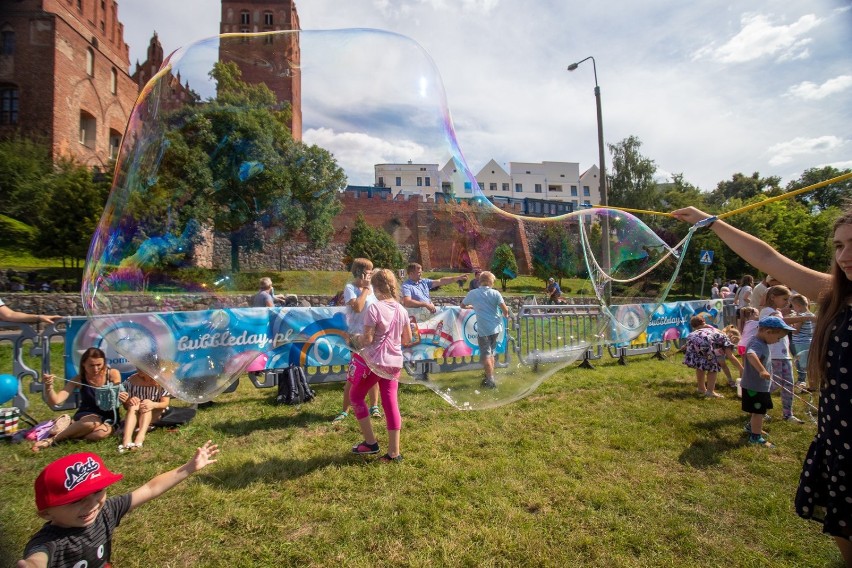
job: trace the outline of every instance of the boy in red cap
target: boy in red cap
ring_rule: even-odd
[[[192,459],[182,466],[157,476],[131,493],[106,499],[106,488],[122,479],[123,475],[110,472],[98,455],[91,453],[76,453],[61,458],[46,466],[35,481],[35,492],[38,515],[48,521],[25,546],[24,559],[17,563],[18,568],[39,567],[86,566],[90,568],[110,566],[111,542],[112,534],[125,514],[170,489],[194,473],[217,460],[212,458],[219,452],[217,445],[209,441],[197,449]]]

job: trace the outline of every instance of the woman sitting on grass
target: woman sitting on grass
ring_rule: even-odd
[[[122,380],[118,370],[106,366],[106,354],[98,348],[89,348],[82,354],[80,362],[80,373],[72,379],[66,382],[62,390],[55,392],[53,386],[56,376],[46,373],[43,378],[45,400],[52,406],[61,405],[79,388],[81,396],[80,405],[69,426],[52,437],[36,442],[33,447],[34,452],[66,439],[81,439],[96,441],[103,439],[112,434],[117,420],[117,409],[104,410],[98,404],[97,389],[105,387],[108,383],[117,386]]]

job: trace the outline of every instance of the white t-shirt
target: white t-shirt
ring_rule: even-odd
[[[752,286],[740,286],[737,291],[735,296],[736,300],[737,307],[741,308],[749,306],[749,302],[745,298],[746,294],[752,291]]]
[[[770,352],[772,360],[792,360],[789,345],[789,336],[785,335],[781,340],[770,345]],[[764,307],[760,313],[760,319],[769,316],[777,316],[783,318],[781,312],[771,307]]]
[[[358,334],[363,333],[364,327],[364,318],[368,307],[377,301],[371,286],[370,289],[371,293],[366,298],[363,310],[360,312],[355,312],[349,304],[349,302],[359,297],[361,293],[360,289],[350,282],[344,287],[343,301],[347,308],[346,316],[348,331],[352,334]]]

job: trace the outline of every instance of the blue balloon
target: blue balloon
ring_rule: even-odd
[[[0,377],[0,405],[12,399],[18,393],[18,380],[15,376],[8,374],[2,374]]]

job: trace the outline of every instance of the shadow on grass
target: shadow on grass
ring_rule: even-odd
[[[211,428],[226,435],[233,436],[241,436],[248,435],[258,430],[271,430],[284,429],[292,427],[303,428],[320,423],[329,423],[330,417],[326,414],[302,409],[291,415],[283,414],[243,420],[222,422],[211,425]]]
[[[730,417],[722,419],[712,420],[695,423],[695,429],[706,433],[706,438],[694,441],[680,454],[678,461],[682,464],[698,469],[717,466],[721,463],[721,457],[728,452],[743,446],[745,442],[745,436],[732,437],[728,435],[721,435],[720,431],[727,432],[731,429],[726,427],[742,424],[742,417]]]
[[[663,381],[652,383],[656,392],[656,396],[661,399],[668,400],[701,399],[695,391],[695,387],[691,384],[688,386],[681,382],[668,380],[670,381]]]
[[[330,467],[365,466],[379,465],[378,459],[342,453],[333,455],[325,455],[307,459],[287,459],[277,458],[259,462],[245,462],[226,468],[218,468],[209,475],[198,477],[199,481],[215,487],[227,489],[240,489],[256,483],[261,479],[265,484],[270,481],[289,480],[308,475],[312,472]]]

